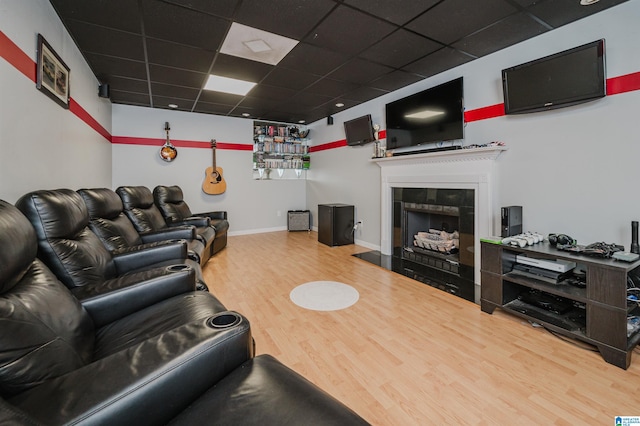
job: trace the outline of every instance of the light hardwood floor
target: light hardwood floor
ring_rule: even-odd
[[[317,232],[281,232],[229,237],[227,248],[212,258],[204,269],[205,278],[211,289],[229,309],[238,311],[250,320],[258,354],[268,352],[350,407],[374,425],[475,425],[512,424],[550,425],[613,425],[615,415],[640,416],[640,349],[635,350],[630,368],[626,371],[606,363],[598,353],[563,340],[520,319],[498,310],[492,315],[481,312],[479,306],[351,256],[368,249],[354,245],[330,247],[317,242]],[[322,280],[343,282],[356,288],[360,294],[359,302],[347,309],[330,312],[309,311],[294,305],[289,298],[290,291],[301,283]]]

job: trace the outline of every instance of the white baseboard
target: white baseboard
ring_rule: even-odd
[[[355,244],[363,247],[368,248],[372,250],[380,251],[380,245],[371,244],[371,243],[364,241],[356,239],[355,241],[354,239]]]
[[[287,231],[287,227],[275,227],[271,228],[262,228],[245,230],[237,231],[229,231],[227,236],[232,236],[247,235],[265,233],[283,231]],[[357,245],[374,250],[380,251],[380,245],[372,244],[368,242],[356,239],[354,242]],[[312,227],[312,231],[318,232],[317,226]]]
[[[228,236],[232,236],[245,235],[265,233],[282,231],[286,231],[288,227],[284,226],[282,227],[264,228],[252,229],[237,231],[230,231],[228,232]]]

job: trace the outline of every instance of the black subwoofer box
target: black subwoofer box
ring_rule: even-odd
[[[322,204],[318,206],[318,241],[329,246],[335,246],[353,244],[354,240],[353,236],[354,216],[354,206],[343,204]]]

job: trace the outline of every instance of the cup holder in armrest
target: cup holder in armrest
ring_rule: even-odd
[[[176,265],[171,265],[167,267],[167,270],[171,272],[177,272],[186,271],[191,269],[191,266],[190,266],[186,264],[174,264]]]
[[[232,327],[238,324],[242,321],[242,317],[238,314],[234,312],[224,312],[211,317],[207,320],[206,324],[210,327],[216,329],[220,329]]]

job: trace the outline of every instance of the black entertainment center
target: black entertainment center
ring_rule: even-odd
[[[640,340],[640,331],[628,328],[628,315],[640,315],[638,304],[627,301],[627,290],[628,280],[640,273],[640,261],[630,262],[574,254],[559,250],[546,242],[523,247],[481,242],[481,310],[490,314],[498,308],[538,324],[558,334],[583,341],[596,346],[604,359],[609,363],[625,369],[629,367],[633,350]],[[555,281],[524,272],[518,266],[517,256],[525,256],[529,259],[551,262],[562,261],[576,264],[577,274],[560,277]]]

